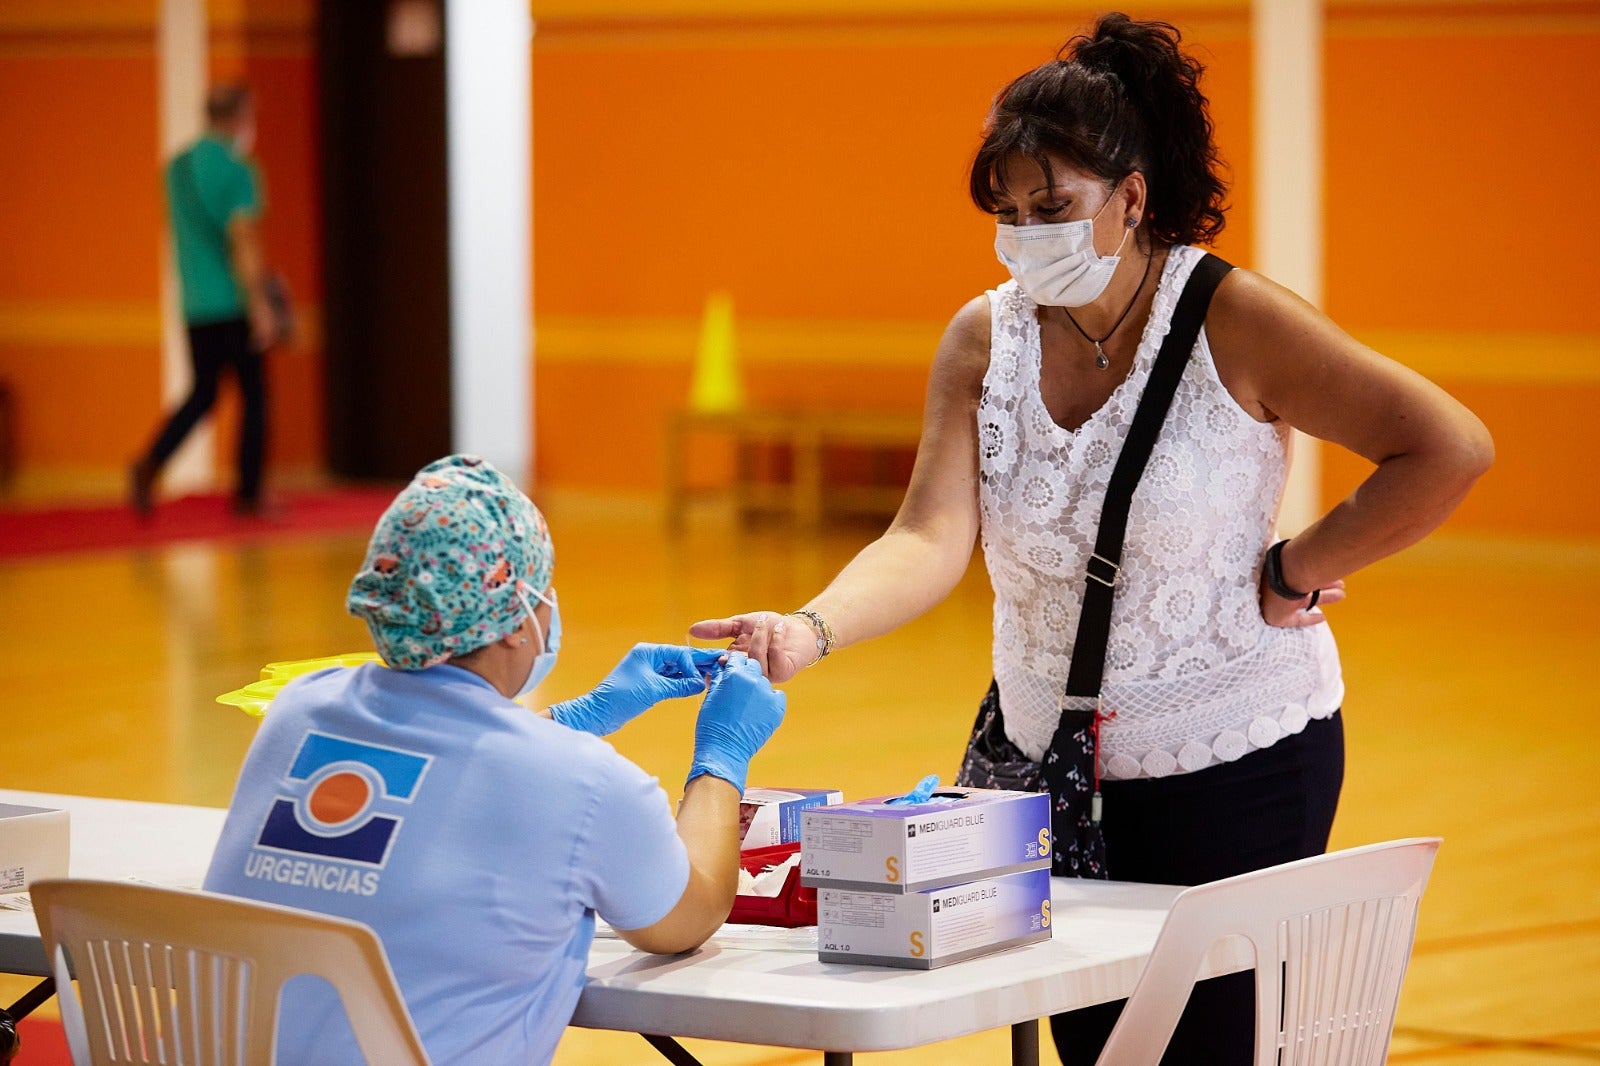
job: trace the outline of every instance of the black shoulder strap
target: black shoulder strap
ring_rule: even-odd
[[[1115,589],[1132,498],[1151,454],[1218,284],[1233,267],[1214,255],[1206,254],[1192,271],[1176,307],[1168,333],[1160,349],[1108,484],[1094,552],[1086,569],[1086,583],[1066,689],[1067,696],[1095,698],[1101,691]]]

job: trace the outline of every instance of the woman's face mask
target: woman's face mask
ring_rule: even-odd
[[[1106,290],[1120,260],[1119,255],[1131,227],[1124,230],[1123,240],[1113,255],[1102,257],[1095,252],[1093,224],[1113,198],[1109,197],[1092,218],[1066,222],[1020,226],[997,223],[996,253],[1024,293],[1040,305],[1076,308],[1092,303]]]
[[[519,581],[517,594],[540,636],[542,649],[530,665],[529,673],[518,692],[516,697],[521,698],[534,690],[537,686],[554,668],[560,644],[561,628],[559,609],[553,590],[534,594],[535,598],[550,606],[550,626],[548,636],[543,632],[532,604]]]

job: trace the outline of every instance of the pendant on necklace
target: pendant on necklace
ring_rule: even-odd
[[[1109,360],[1104,352],[1100,342],[1095,342],[1096,353],[1095,366],[1099,369],[1104,370],[1109,367]]]

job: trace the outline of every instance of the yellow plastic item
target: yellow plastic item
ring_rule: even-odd
[[[690,409],[702,412],[725,412],[739,410],[745,405],[736,349],[732,295],[722,291],[710,293],[706,303],[694,366],[690,397]]]
[[[262,717],[267,707],[287,683],[295,677],[333,667],[354,667],[370,662],[381,663],[381,659],[375,652],[352,652],[310,659],[269,663],[262,668],[260,680],[217,697],[215,702],[238,707],[254,717]]]

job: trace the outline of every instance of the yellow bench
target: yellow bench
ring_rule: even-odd
[[[920,435],[920,415],[867,412],[806,412],[756,409],[727,412],[678,411],[670,418],[666,440],[667,516],[670,527],[680,528],[691,497],[731,490],[740,520],[754,511],[766,509],[787,512],[802,527],[816,528],[825,510],[894,513],[904,494],[904,484],[839,485],[823,486],[823,453],[828,447],[861,447],[873,452],[915,451]],[[732,442],[736,454],[734,480],[727,488],[693,489],[688,485],[686,453],[691,436],[719,436]],[[793,457],[792,477],[785,483],[763,480],[757,459],[761,448],[774,446],[788,449]]]

